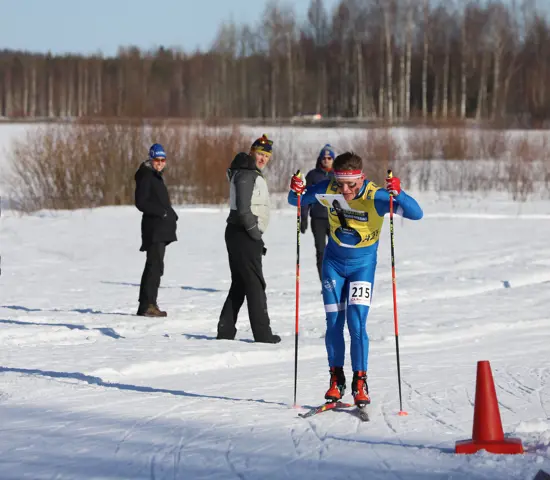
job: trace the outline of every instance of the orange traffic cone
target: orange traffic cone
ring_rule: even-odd
[[[490,453],[501,454],[518,454],[524,452],[520,438],[504,438],[504,435],[493,378],[489,361],[478,361],[477,366],[476,392],[474,409],[473,432],[471,440],[464,440],[456,442],[455,449],[455,453],[462,454],[472,454],[483,449]]]

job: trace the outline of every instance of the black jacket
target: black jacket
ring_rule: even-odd
[[[143,213],[141,227],[142,244],[140,248],[141,251],[146,251],[151,244],[161,242],[168,244],[177,240],[176,232],[178,216],[172,208],[167,189],[163,179],[162,173],[155,170],[148,161],[142,163],[135,175],[136,186],[135,195],[135,206]]]
[[[301,229],[303,233],[307,229],[308,221],[308,215],[314,218],[328,219],[328,215],[327,210],[324,206],[317,202],[312,204],[303,206],[301,210]],[[328,172],[322,169],[321,164],[321,159],[318,159],[315,168],[309,171],[306,177],[306,185],[309,186],[317,184],[330,179],[333,177],[332,172]]]

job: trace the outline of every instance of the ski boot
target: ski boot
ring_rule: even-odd
[[[343,369],[343,367],[330,367],[330,386],[328,390],[325,395],[325,399],[327,400],[327,403],[337,402],[341,400],[345,392],[346,386],[346,381]]]
[[[352,384],[352,394],[354,398],[355,405],[359,408],[363,408],[370,403],[370,398],[368,394],[368,387],[366,379],[367,375],[365,371],[358,371],[354,373]]]

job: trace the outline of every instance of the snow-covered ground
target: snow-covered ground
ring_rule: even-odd
[[[372,395],[371,422],[363,423],[347,412],[327,412],[309,419],[299,418],[293,403],[294,363],[295,210],[288,206],[274,212],[265,240],[268,251],[264,265],[272,327],[283,339],[279,345],[253,344],[246,308],[241,311],[237,341],[215,341],[218,316],[230,283],[223,236],[227,208],[179,208],[179,242],[169,245],[158,303],[170,314],[165,320],[134,317],[144,256],[139,250],[140,213],[131,206],[69,212],[42,212],[26,216],[3,210],[0,226],[1,277],[0,282],[0,478],[4,480],[35,479],[294,479],[531,480],[539,469],[550,471],[550,244],[550,201],[515,203],[502,196],[446,195],[412,192],[423,206],[426,216],[419,222],[395,220],[396,257],[403,405],[409,416],[399,416],[391,285],[388,221],[385,225],[380,247],[373,305],[367,324],[371,342],[369,386]],[[311,231],[302,237],[302,257],[298,403],[304,407],[322,403],[328,380],[324,336],[324,314],[315,265]],[[526,454],[505,456],[480,453],[470,456],[454,455],[455,441],[471,438],[477,360],[490,360],[505,433],[522,439]],[[349,356],[345,370],[351,381]]]
[[[381,243],[374,303],[368,322],[371,343],[370,376],[372,422],[365,424],[345,412],[328,412],[308,420],[299,418],[293,404],[294,346],[295,219],[292,207],[275,212],[266,239],[265,271],[273,329],[284,338],[280,345],[253,344],[245,308],[240,315],[238,341],[215,341],[216,321],[230,283],[223,241],[225,209],[178,208],[180,241],[168,247],[159,304],[169,312],[168,319],[153,320],[134,316],[144,254],[139,253],[139,212],[130,207],[38,214],[23,217],[4,212],[0,233],[2,272],[0,279],[0,425],[1,479],[171,478],[314,479],[532,479],[538,469],[550,470],[550,321],[548,312],[550,272],[550,203],[515,204],[498,198],[480,201],[474,197],[454,198],[418,195],[427,215],[419,222],[396,221],[396,252],[404,408],[410,416],[399,417],[387,221]],[[298,402],[303,406],[319,404],[328,384],[324,339],[324,315],[314,263],[312,235],[308,231],[302,240],[302,270]],[[455,441],[471,437],[477,360],[491,361],[505,433],[521,437],[527,453],[519,456],[496,456],[484,452],[468,457],[453,454]]]

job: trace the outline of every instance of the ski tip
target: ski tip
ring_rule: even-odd
[[[401,411],[403,410],[399,411],[398,415],[401,416],[408,416],[408,413],[405,411]]]

